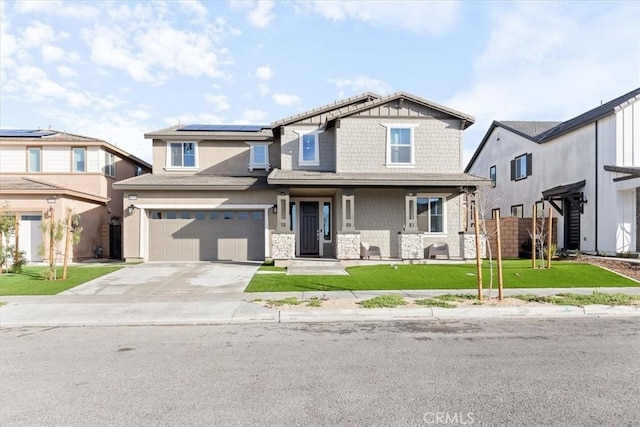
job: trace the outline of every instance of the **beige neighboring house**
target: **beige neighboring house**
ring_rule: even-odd
[[[345,260],[360,258],[363,246],[373,246],[384,259],[423,259],[427,246],[437,242],[447,242],[452,256],[458,256],[465,215],[462,208],[463,192],[490,182],[462,172],[463,133],[475,120],[471,116],[407,93],[399,92],[385,97],[368,93],[342,100],[263,126],[209,125],[178,125],[145,134],[153,143],[153,173],[117,182],[113,187],[124,191],[124,256],[126,260],[172,261],[177,260],[261,260],[271,258],[283,265],[298,257],[321,257]]]
[[[102,248],[102,258],[122,259],[121,221],[123,212],[121,191],[112,188],[113,182],[150,172],[152,165],[103,140],[51,130],[14,130],[2,129],[0,133],[0,201],[8,202],[11,212],[19,215],[19,250],[25,250],[28,261],[42,261],[39,246],[49,247],[46,236],[41,229],[41,222],[50,220],[52,213],[55,219],[63,218],[68,207],[80,215],[80,224],[83,228],[82,240],[73,250],[71,259],[78,260],[96,257],[96,248]]]

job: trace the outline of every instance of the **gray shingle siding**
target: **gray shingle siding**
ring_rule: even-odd
[[[298,126],[284,127],[281,137],[281,168],[284,170],[299,170],[322,171],[335,171],[336,148],[335,147],[335,129],[329,129],[319,134],[318,148],[319,150],[319,166],[299,165],[299,134],[294,131],[311,130],[317,129],[317,126]]]

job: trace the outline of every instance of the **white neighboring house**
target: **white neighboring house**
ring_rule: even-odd
[[[564,122],[494,121],[488,130],[464,172],[493,179],[494,184],[487,199],[493,201],[491,216],[499,209],[501,216],[513,215],[531,217],[533,203],[544,201],[545,213],[551,205],[558,220],[558,247],[567,250],[612,254],[627,252],[640,252],[640,101],[640,87],[626,94]]]

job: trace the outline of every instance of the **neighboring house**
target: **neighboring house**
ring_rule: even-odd
[[[127,260],[262,260],[272,258],[283,262],[296,257],[360,258],[361,242],[378,247],[383,258],[423,258],[425,247],[434,242],[448,242],[452,256],[457,256],[464,215],[461,193],[489,181],[462,173],[463,131],[474,122],[473,117],[406,93],[397,93],[382,97],[369,92],[277,121],[268,126],[180,125],[145,134],[153,143],[153,173],[118,182],[113,186],[125,192],[124,255]]]
[[[64,218],[67,207],[80,214],[80,224],[83,228],[81,241],[73,250],[72,258],[77,260],[95,257],[95,247],[103,248],[102,257],[122,259],[121,238],[122,192],[111,187],[115,181],[150,172],[151,166],[121,149],[102,140],[51,130],[0,130],[0,202],[8,202],[10,211],[19,215],[19,249],[25,251],[27,259],[31,261],[43,260],[38,247],[48,240],[40,228],[42,221],[48,221],[52,212],[55,220]]]
[[[490,177],[495,185],[489,190],[492,212],[499,209],[501,215],[531,216],[532,206],[536,202],[547,211],[549,206],[553,207],[554,215],[558,217],[558,247],[568,250],[611,254],[640,251],[640,115],[640,88],[566,121],[553,122],[494,121],[474,154],[465,171],[476,175]]]

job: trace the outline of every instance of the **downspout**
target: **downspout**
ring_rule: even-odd
[[[599,171],[598,164],[598,122],[596,119],[595,124],[595,248],[596,256],[598,253],[598,169]]]

